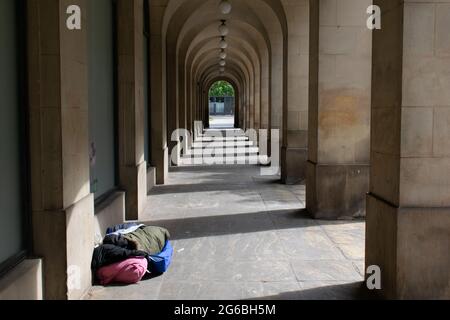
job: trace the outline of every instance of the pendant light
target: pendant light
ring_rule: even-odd
[[[222,24],[219,27],[219,32],[221,36],[227,36],[229,32],[229,29],[226,24],[226,20],[221,20]]]
[[[226,49],[228,47],[228,43],[226,41],[224,36],[222,36],[222,38],[219,44],[220,48],[222,49]]]
[[[227,0],[222,0],[219,5],[219,6],[221,13],[226,15],[231,13],[232,9],[232,7],[231,3]]]

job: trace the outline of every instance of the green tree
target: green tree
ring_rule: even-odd
[[[216,81],[211,87],[209,92],[209,96],[212,97],[234,97],[235,95],[234,89],[232,85],[229,83],[225,81]]]

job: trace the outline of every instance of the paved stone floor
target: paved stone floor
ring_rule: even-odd
[[[214,129],[218,129],[233,128],[234,126],[234,120],[235,120],[234,116],[214,116],[210,117],[210,127]]]
[[[174,260],[169,272],[162,276],[129,286],[94,287],[87,297],[91,299],[248,299],[353,299],[362,297],[362,291],[365,227],[364,221],[318,221],[309,219],[305,211],[305,185],[288,186],[279,184],[277,177],[262,177],[258,166],[217,166],[213,167],[180,167],[170,173],[168,185],[156,187],[149,196],[145,218],[146,224],[164,226],[170,230],[175,250]]]

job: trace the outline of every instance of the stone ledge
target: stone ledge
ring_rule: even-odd
[[[0,300],[43,300],[42,275],[42,259],[27,259],[22,262],[0,279]]]
[[[92,193],[78,202],[66,209],[51,211],[41,211],[33,212],[33,236],[34,254],[43,258],[43,264],[44,298],[51,300],[70,300],[79,299],[91,285],[91,272],[90,267],[92,256],[92,252],[94,245],[94,199]],[[78,274],[76,286],[70,287],[69,270],[77,270]]]
[[[167,179],[169,170],[168,168],[169,154],[169,150],[167,146],[162,149],[152,149],[152,165],[154,165],[156,169],[156,184],[158,185],[164,185]]]
[[[121,191],[117,191],[112,193],[99,204],[95,208],[94,226],[95,230],[95,241],[97,242],[105,236],[106,229],[111,226],[123,223],[125,220],[125,192]]]
[[[307,178],[306,187],[306,201],[307,209],[311,216],[316,219],[328,219],[332,220],[341,219],[350,219],[365,217],[365,201],[366,195],[369,190],[369,179],[370,165],[366,164],[347,164],[343,165],[323,164],[316,164],[308,160],[306,174]]]
[[[148,167],[147,170],[147,193],[151,191],[156,184],[156,168],[154,167]]]
[[[450,299],[450,253],[449,249],[450,237],[450,208],[398,208],[369,193],[367,202],[366,266],[375,265],[381,267],[382,289],[379,293],[383,298],[394,299]]]
[[[303,182],[306,178],[306,170],[308,154],[308,148],[284,148],[283,146],[281,158],[282,174],[281,178],[283,183],[288,184],[297,184]]]
[[[126,220],[138,220],[140,215],[144,209],[147,196],[147,164],[145,161],[139,164],[130,166],[121,166],[119,171],[120,173],[120,185],[122,189],[126,191],[125,206],[126,210],[125,215]]]

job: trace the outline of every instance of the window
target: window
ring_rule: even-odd
[[[22,68],[24,64],[22,44],[25,38],[22,34],[25,23],[19,20],[19,15],[23,2],[15,0],[0,0],[0,94],[1,100],[0,119],[0,223],[2,230],[0,234],[0,274],[7,271],[18,263],[24,258],[27,247],[26,238],[27,219],[29,211],[27,207],[29,203],[25,186],[26,166],[26,137],[24,127],[26,123],[25,103],[26,89]]]
[[[115,3],[110,0],[88,1],[89,9],[88,33],[89,39],[89,126],[90,136],[91,190],[97,200],[116,188],[117,179],[116,150],[116,102],[115,41]]]

